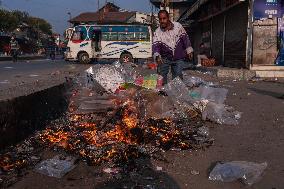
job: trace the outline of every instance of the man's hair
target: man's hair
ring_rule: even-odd
[[[169,12],[166,10],[160,10],[158,14],[158,18],[160,15],[161,14],[166,14],[169,19]]]

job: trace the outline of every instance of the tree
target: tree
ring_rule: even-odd
[[[50,35],[52,34],[52,26],[45,20],[40,18],[28,16],[30,15],[28,13],[16,10],[11,12],[3,9],[0,9],[0,29],[1,31],[10,32],[14,31],[20,25],[24,23],[25,23],[32,27],[33,29],[42,31],[44,33]]]
[[[7,32],[13,31],[17,26],[17,17],[15,15],[11,14],[11,12],[1,9],[0,12],[0,30]]]
[[[22,12],[17,10],[13,11],[12,10],[11,14],[16,17],[17,21],[17,23],[18,25],[23,23],[27,23],[29,16],[30,15],[26,12]]]
[[[36,29],[37,29],[41,31],[46,34],[51,35],[52,33],[52,27],[46,20],[39,18],[33,17],[29,17],[28,22],[27,21],[28,25],[35,27],[33,28]]]

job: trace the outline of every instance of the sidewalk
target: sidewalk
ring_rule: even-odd
[[[217,66],[213,66],[215,67],[197,67],[197,70],[205,73],[208,72],[215,76],[219,77],[220,78],[232,78],[238,80],[248,80],[253,78],[256,77],[256,72],[252,70],[246,69],[231,68],[227,67]]]
[[[40,59],[44,59],[47,57],[44,55],[20,55],[22,56],[18,56],[18,60],[33,60]],[[11,61],[12,59],[12,57],[10,56],[0,56],[0,61]]]

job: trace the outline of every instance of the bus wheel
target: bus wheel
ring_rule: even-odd
[[[90,59],[88,53],[82,52],[84,53],[80,53],[78,57],[79,62],[84,64],[88,64],[90,61]]]
[[[133,63],[133,58],[131,54],[129,53],[124,53],[122,54],[121,54],[120,58],[120,62],[123,63]]]

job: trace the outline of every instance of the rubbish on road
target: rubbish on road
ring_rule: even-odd
[[[186,86],[191,88],[193,87],[197,87],[201,85],[206,83],[203,79],[199,77],[195,77],[191,76],[185,74],[183,77],[183,82],[184,82]]]
[[[224,88],[217,88],[206,86],[201,86],[191,91],[190,92],[190,96],[195,100],[208,100],[212,102],[214,102],[218,104],[222,104],[224,103],[227,96],[228,90]]]
[[[122,74],[124,78],[126,83],[133,83],[135,79],[137,76],[136,70],[133,68],[137,66],[134,63],[130,64],[122,64],[118,61],[117,61],[112,64],[112,66],[113,66]]]
[[[210,132],[208,127],[204,126],[203,126],[199,128],[198,129],[197,133],[202,136],[209,137]]]
[[[176,100],[180,103],[187,103],[191,104],[192,101],[193,103],[193,99],[189,96],[190,93],[187,87],[179,77],[176,77],[176,78],[169,82],[163,89],[166,93],[167,95]]]
[[[36,164],[35,171],[37,172],[46,175],[50,177],[61,178],[66,174],[76,167],[75,163],[77,159],[73,157],[67,156],[68,157],[56,155],[54,158],[43,161],[37,165]]]
[[[175,108],[174,103],[171,98],[167,96],[159,95],[158,93],[151,90],[142,90],[137,93],[137,95],[136,99],[139,103],[139,108],[141,116],[145,119],[154,118],[158,119],[169,118],[173,118],[173,112],[172,112]]]
[[[35,74],[30,74],[29,77],[39,77],[39,75]]]
[[[89,93],[81,89],[76,89],[70,100],[71,104],[66,119],[61,122],[52,125],[40,133],[37,139],[41,144],[56,147],[79,156],[91,165],[99,165],[106,162],[114,163],[113,165],[121,166],[134,159],[144,157],[157,157],[160,152],[174,148],[183,150],[190,149],[198,150],[212,145],[212,141],[207,137],[202,136],[198,134],[198,128],[202,126],[200,124],[201,118],[191,113],[186,113],[194,118],[181,119],[165,118],[158,119],[154,117],[148,117],[144,118],[143,113],[140,108],[143,107],[143,100],[147,100],[148,97],[151,97],[146,104],[154,101],[160,98],[164,100],[164,96],[154,91],[141,88],[130,88],[118,94],[107,94],[110,96],[114,96],[117,109],[111,112],[101,112],[97,114],[91,111],[87,114],[75,114],[81,104],[86,102],[85,100],[81,101],[84,95],[87,98],[100,98],[100,94],[95,94],[91,97],[89,95]],[[151,100],[153,93],[155,96]],[[195,137],[199,137],[198,141]],[[171,97],[165,97],[166,99]]]
[[[103,173],[104,172],[108,174],[117,174],[122,170],[119,168],[107,168],[103,169]]]
[[[115,93],[116,90],[124,83],[125,83],[125,79],[121,72],[118,71],[115,66],[109,65],[105,65],[100,68],[96,69],[93,69],[92,67],[87,70],[86,71],[88,75],[86,76],[91,79],[87,81],[90,82],[92,82],[96,81],[97,82],[108,92]]]
[[[4,81],[0,81],[0,84],[9,84],[11,82],[8,80],[2,80]]]
[[[204,111],[207,106],[207,104],[210,102],[207,100],[200,100],[202,101],[198,101],[194,103],[193,102],[193,106],[202,113],[203,111],[204,113]]]
[[[220,124],[231,125],[238,125],[239,121],[239,120],[241,117],[241,112],[236,111],[231,107],[227,107],[226,105],[222,104],[218,104],[211,102],[209,102],[206,107],[204,111],[202,112],[202,116],[203,120],[209,120],[216,123]]]
[[[200,172],[196,170],[191,170],[191,174],[195,176],[200,174]]]
[[[156,70],[158,65],[155,63],[147,63],[148,70],[149,69]]]
[[[52,76],[59,75],[62,73],[60,72],[62,71],[58,70],[51,73]]]
[[[162,171],[163,169],[163,167],[157,166],[156,167],[157,172],[158,171]]]
[[[218,163],[217,164],[211,172],[209,176],[209,180],[215,181],[230,182],[237,181],[235,180],[241,179],[241,181],[245,184],[250,186],[259,181],[264,171],[267,167],[267,163],[262,163],[260,164],[251,162],[239,161],[232,161],[234,162]]]
[[[143,76],[139,76],[135,79],[134,84],[138,86],[140,86],[144,88],[151,89],[155,89],[160,90],[162,88],[163,78],[163,77],[157,74],[150,74],[152,75]]]

